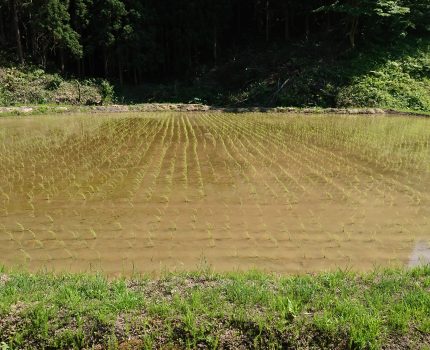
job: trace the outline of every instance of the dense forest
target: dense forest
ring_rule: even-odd
[[[61,73],[63,77],[86,78],[105,78],[119,85],[136,85],[151,82],[195,81],[224,65],[242,57],[244,52],[265,53],[271,52],[284,53],[286,48],[293,50],[299,46],[313,47],[315,52],[327,52],[333,57],[346,52],[357,52],[372,45],[383,48],[398,40],[426,38],[430,30],[430,0],[190,0],[0,0],[0,45],[4,56],[18,64],[34,64],[48,71]]]
[[[225,57],[229,57],[245,46],[266,43],[287,41],[320,40],[340,42],[356,47],[367,41],[384,43],[395,38],[408,35],[420,35],[430,29],[430,0],[424,0],[307,0],[125,0],[0,0],[0,42],[2,46],[16,52],[17,59],[22,62],[28,60],[46,67],[51,66],[78,76],[95,76],[114,77],[121,81],[138,83],[146,77],[170,77],[199,74],[198,70],[214,66]]]

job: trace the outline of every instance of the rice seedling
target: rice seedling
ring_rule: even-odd
[[[261,114],[198,114],[146,113],[129,115],[112,115],[100,117],[76,116],[61,120],[52,117],[28,119],[31,128],[20,126],[20,120],[1,120],[6,129],[12,124],[24,137],[12,137],[5,131],[0,138],[0,214],[3,227],[0,232],[9,246],[0,247],[0,254],[10,262],[22,258],[21,245],[32,256],[32,249],[44,250],[36,240],[48,247],[56,241],[76,257],[76,269],[89,265],[90,257],[79,259],[79,250],[89,246],[100,253],[102,267],[104,256],[123,258],[122,249],[137,257],[142,245],[152,242],[156,258],[142,257],[134,267],[147,271],[158,268],[160,261],[169,261],[173,267],[187,259],[186,267],[192,267],[208,244],[212,246],[209,262],[215,267],[223,264],[223,247],[242,252],[255,249],[255,232],[271,247],[258,252],[255,263],[264,268],[267,260],[278,266],[296,266],[291,262],[306,248],[308,270],[331,267],[338,257],[333,249],[325,248],[322,255],[320,242],[335,247],[344,256],[360,262],[360,268],[371,267],[382,254],[382,241],[394,248],[392,262],[407,261],[407,249],[417,237],[427,235],[430,197],[430,131],[427,120],[407,118],[279,115]],[[156,237],[167,230],[171,236],[164,242]],[[71,255],[64,249],[61,254],[69,260]],[[30,247],[24,241],[30,237],[33,242]],[[242,261],[239,255],[235,260],[239,267]],[[279,248],[271,258],[271,248]],[[371,257],[360,261],[360,255]],[[60,259],[54,265],[61,269]],[[199,239],[206,242],[200,247]]]

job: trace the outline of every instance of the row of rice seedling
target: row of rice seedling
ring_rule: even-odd
[[[150,113],[106,116],[28,119],[29,127],[18,120],[7,122],[9,132],[0,134],[0,239],[6,243],[0,250],[7,263],[29,262],[35,266],[51,266],[79,268],[99,264],[115,271],[115,263],[147,271],[161,267],[193,266],[203,258],[220,269],[240,267],[267,267],[287,270],[301,267],[311,271],[340,264],[354,263],[362,266],[390,260],[404,262],[416,239],[425,238],[429,227],[429,130],[425,120],[401,118],[396,122],[387,118],[292,116],[257,114],[221,114]]]

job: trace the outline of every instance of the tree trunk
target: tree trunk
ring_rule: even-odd
[[[11,0],[12,2],[13,19],[14,27],[16,42],[18,58],[21,64],[24,64],[24,59],[22,46],[21,39],[19,24],[18,12],[17,7],[16,0]]]
[[[237,4],[237,12],[236,29],[236,34],[234,37],[234,41],[235,45],[237,44],[237,40],[239,40],[241,32],[241,26],[242,28],[241,21],[241,6],[239,2]]]
[[[4,24],[3,17],[1,9],[0,10],[0,44],[1,46],[5,46],[6,44],[6,39],[4,29]]]
[[[284,37],[285,41],[289,41],[291,37],[290,32],[290,17],[288,8],[285,9],[285,14],[284,31]]]
[[[81,77],[84,77],[86,73],[86,64],[90,65],[89,64],[90,60],[87,58],[83,57],[80,61],[80,65],[79,66]]]
[[[269,0],[266,0],[266,33],[266,42],[269,42],[270,36],[270,22],[269,5]]]
[[[215,68],[217,66],[218,50],[218,42],[217,27],[215,23],[214,27],[214,31],[213,48],[213,56],[214,64]]]
[[[105,78],[108,78],[108,59],[107,50],[105,47],[103,56],[104,60],[104,72]]]
[[[163,48],[162,52],[163,54],[162,69],[163,73],[163,77],[166,76],[168,64],[168,49],[167,36],[166,32],[167,30],[165,26],[163,24],[162,29],[162,34]]]
[[[96,69],[95,60],[96,58],[94,54],[93,54],[89,57],[89,61],[88,70],[89,74],[95,75],[96,74],[101,74],[101,71],[97,71],[96,73]],[[85,72],[83,72],[83,76],[85,76]]]
[[[120,52],[118,52],[118,73],[120,84],[120,86],[123,86],[123,70],[121,56]]]
[[[81,76],[81,59],[77,59],[76,62],[76,72],[78,77],[80,78]]]
[[[192,40],[193,39],[189,38],[187,40],[187,54],[188,68],[188,72],[192,72],[191,71],[193,67],[193,45]]]
[[[331,29],[331,18],[330,13],[327,13],[326,16],[327,16],[326,19],[326,33],[325,33],[327,37],[330,33]]]
[[[305,38],[307,42],[309,40],[310,32],[310,17],[308,13],[305,18]]]
[[[47,55],[45,50],[44,49],[41,55],[41,64],[44,70],[45,68],[46,70],[47,62]]]
[[[139,83],[139,79],[137,69],[135,66],[133,69],[134,84],[137,86]]]
[[[353,50],[356,46],[356,37],[358,30],[359,17],[355,16],[352,19],[351,24],[351,28],[349,33],[349,37],[351,48],[353,48]]]
[[[64,49],[62,48],[60,48],[60,55],[61,71],[63,75],[65,71],[65,64]]]

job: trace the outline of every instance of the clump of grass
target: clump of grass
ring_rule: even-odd
[[[168,274],[157,280],[151,280],[145,277],[109,280],[101,275],[80,274],[82,275],[12,272],[0,271],[0,345],[6,349],[67,348],[101,348],[105,349],[130,348],[142,349],[165,348],[185,349],[198,348],[243,348],[268,349],[287,348],[306,349],[310,348],[369,349],[390,348],[395,345],[406,348],[424,348],[430,345],[430,266],[407,270],[401,269],[381,270],[360,274],[345,271],[299,276],[277,276],[256,272],[217,274],[207,271],[184,274]]]

